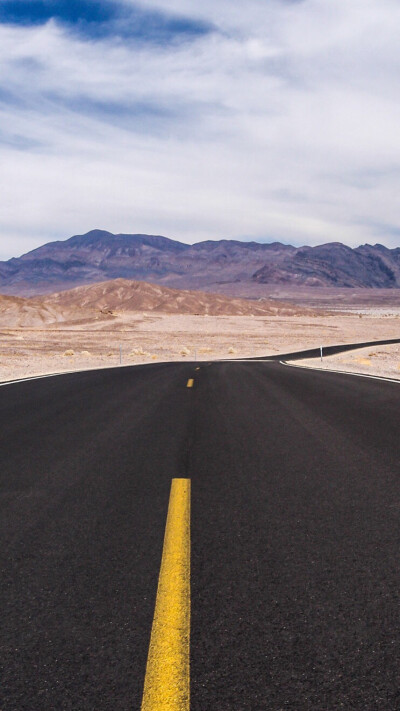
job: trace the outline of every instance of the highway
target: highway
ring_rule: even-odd
[[[182,479],[191,483],[190,541],[191,551],[190,590],[182,577],[181,596],[190,595],[190,708],[196,711],[267,711],[398,710],[400,706],[400,384],[294,367],[263,360],[251,362],[171,363],[63,375],[0,387],[0,500],[1,542],[0,610],[1,711],[128,711],[141,709],[172,480]],[[188,530],[181,527],[183,542]]]

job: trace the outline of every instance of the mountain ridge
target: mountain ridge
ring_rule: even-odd
[[[5,294],[28,295],[66,290],[76,286],[121,278],[151,282],[178,289],[204,289],[208,291],[225,284],[236,284],[238,293],[255,284],[262,288],[278,284],[288,286],[391,289],[400,288],[400,248],[390,249],[381,244],[371,245],[367,244],[352,248],[339,242],[297,247],[280,243],[242,242],[238,240],[208,240],[191,245],[159,235],[131,234],[117,234],[97,229],[84,234],[45,244],[19,257],[0,262],[0,292]]]

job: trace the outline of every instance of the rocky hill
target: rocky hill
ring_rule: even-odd
[[[0,293],[27,295],[65,290],[75,286],[120,278],[142,280],[178,288],[220,290],[221,285],[236,285],[236,293],[248,294],[251,286],[282,284],[291,286],[358,288],[400,288],[400,248],[389,249],[381,245],[364,245],[353,249],[340,243],[331,243],[314,247],[295,247],[278,243],[243,242],[232,240],[207,241],[189,245],[160,236],[117,234],[95,230],[84,235],[75,236],[67,240],[49,243],[22,256],[0,263]]]
[[[84,286],[39,297],[22,298],[0,295],[0,328],[42,328],[59,324],[83,325],[87,328],[91,324],[98,326],[103,322],[109,322],[124,314],[139,312],[171,314],[188,314],[218,316],[269,316],[278,314],[291,315],[299,313],[307,313],[304,309],[270,300],[255,300],[226,297],[218,294],[204,293],[200,291],[177,290],[153,284],[122,279],[110,281]]]
[[[57,322],[62,317],[58,312],[37,299],[31,299],[0,295],[0,328],[8,328],[31,327],[35,328],[47,325],[48,323]]]
[[[293,312],[295,307],[270,300],[255,300],[226,297],[218,294],[204,293],[200,291],[178,290],[155,284],[121,279],[78,287],[72,290],[59,292],[42,298],[41,303],[49,309],[60,309],[81,312],[89,309],[106,314],[112,314],[116,312],[134,312],[139,311],[175,314],[222,315],[270,315],[278,312]]]

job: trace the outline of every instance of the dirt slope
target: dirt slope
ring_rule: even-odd
[[[235,316],[292,315],[306,313],[306,309],[270,300],[250,300],[194,291],[178,290],[144,282],[117,279],[39,297],[24,298],[0,295],[0,327],[17,328],[37,328],[58,324],[81,324],[87,327],[92,323],[113,320],[120,314],[140,312],[175,314],[193,314],[219,316]]]
[[[34,328],[43,327],[49,324],[64,320],[63,314],[61,310],[57,308],[52,308],[51,305],[47,305],[39,299],[29,299],[0,295],[0,327],[5,328],[11,328],[30,327]]]
[[[299,309],[288,304],[280,304],[272,300],[251,300],[236,298],[232,298],[217,294],[206,293],[198,291],[178,290],[144,282],[118,279],[87,286],[83,286],[43,297],[42,302],[47,308],[60,308],[65,312],[68,308],[72,310],[82,309],[86,310],[91,309],[103,312],[147,311],[178,314],[243,315],[269,315],[277,313],[290,313],[299,312]]]

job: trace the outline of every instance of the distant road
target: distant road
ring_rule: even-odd
[[[330,711],[334,710],[387,711],[400,708],[400,384],[296,368],[256,360],[252,362],[172,363],[72,374],[0,387],[1,443],[0,494],[1,517],[0,636],[1,667],[0,704],[2,711],[124,711],[140,709],[172,478],[191,479],[191,611],[191,708],[197,711]]]
[[[400,338],[396,338],[392,339],[387,339],[345,344],[326,346],[322,344],[323,348],[323,355],[328,356],[355,350],[361,348],[388,345],[394,345],[400,343]],[[277,361],[299,360],[309,358],[318,358],[320,355],[320,348],[311,348],[311,349],[292,352],[284,355],[267,356],[269,360],[279,360]],[[255,360],[264,360],[265,358],[255,358]]]

